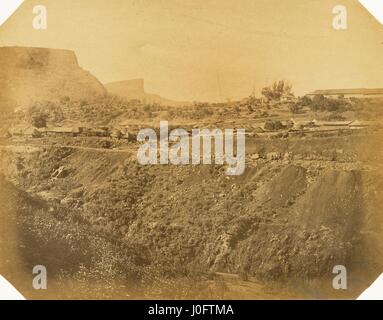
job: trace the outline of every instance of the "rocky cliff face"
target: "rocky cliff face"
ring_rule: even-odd
[[[12,110],[18,107],[27,108],[32,102],[45,100],[52,101],[58,100],[63,97],[69,97],[73,100],[85,99],[97,95],[105,94],[106,91],[102,84],[91,74],[80,67],[74,51],[42,48],[18,47],[0,47],[0,106],[2,110]]]

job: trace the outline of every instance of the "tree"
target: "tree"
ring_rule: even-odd
[[[328,98],[322,95],[316,95],[313,99],[311,106],[312,111],[322,111],[339,112],[343,112],[350,108],[350,104],[347,100],[343,99],[338,99]]]
[[[299,103],[290,103],[288,107],[290,111],[294,114],[299,113],[301,111],[302,107]]]
[[[311,98],[307,96],[304,96],[302,97],[300,102],[302,106],[310,106],[312,102]]]
[[[254,112],[254,111],[256,107],[259,102],[257,98],[256,98],[254,93],[253,93],[246,99],[245,104],[248,109],[250,113]]]
[[[41,112],[37,112],[31,115],[31,123],[34,127],[39,128],[43,128],[47,126],[48,115],[45,113]]]
[[[278,81],[274,82],[272,86],[263,88],[262,91],[262,95],[268,99],[269,100],[275,100],[279,101],[283,95],[291,94],[291,92],[292,86],[283,80]]]
[[[312,101],[311,106],[312,111],[323,110],[325,109],[326,99],[324,96],[325,95],[315,95]]]
[[[36,127],[46,127],[48,121],[54,123],[62,122],[64,119],[64,113],[60,105],[50,101],[42,101],[34,104],[29,108],[27,113],[31,123]]]

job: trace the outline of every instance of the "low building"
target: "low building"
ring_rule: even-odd
[[[42,134],[40,135],[44,135],[43,136],[47,134],[47,128],[39,128],[37,130]]]
[[[356,121],[351,122],[349,126],[350,126],[350,128],[355,130],[358,129],[364,129],[370,127],[375,127],[380,125],[380,122],[368,121],[358,120],[354,120]]]
[[[307,128],[311,128],[315,125],[313,121],[309,120],[299,120],[291,119],[292,125],[293,123],[292,130],[301,130]]]
[[[291,102],[296,100],[295,96],[291,93],[286,93],[288,94],[283,94],[281,98],[281,102]]]
[[[77,127],[50,127],[46,129],[46,134],[49,136],[75,136],[79,134],[80,133],[80,129]]]
[[[323,121],[313,120],[314,125],[317,126],[335,126],[340,127],[344,126],[344,127],[348,126],[353,122],[351,121]]]
[[[307,94],[307,96],[312,97],[318,96],[321,95],[330,98],[336,98],[340,97],[349,98],[358,98],[362,99],[371,98],[383,98],[383,88],[372,89],[358,88],[356,89],[335,89],[321,90],[317,90],[311,93]]]
[[[10,129],[9,132],[13,137],[17,137],[36,138],[41,137],[42,135],[39,131],[39,129],[33,126],[23,125],[19,125]]]
[[[30,138],[38,138],[42,137],[42,135],[38,129],[34,127],[27,127],[23,133],[24,136]]]
[[[103,128],[100,128],[96,129],[91,129],[91,131],[90,131],[92,136],[101,137],[106,137],[110,136],[109,132]]]

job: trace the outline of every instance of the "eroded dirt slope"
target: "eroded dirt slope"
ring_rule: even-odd
[[[286,148],[281,156],[275,156],[275,150],[264,148],[255,158],[250,155],[245,175],[238,177],[226,177],[224,168],[217,166],[160,166],[146,167],[137,165],[134,153],[97,152],[89,150],[47,147],[30,150],[6,149],[2,150],[3,168],[7,168],[5,177],[21,189],[51,205],[46,214],[51,225],[47,227],[42,217],[33,218],[40,228],[34,227],[36,236],[46,242],[57,238],[69,243],[76,250],[77,236],[70,232],[70,224],[82,227],[76,230],[78,236],[89,231],[92,235],[87,241],[97,243],[94,237],[124,246],[125,254],[137,256],[130,263],[139,266],[155,266],[159,270],[186,273],[190,270],[199,270],[203,273],[220,272],[237,274],[267,283],[271,281],[280,283],[331,278],[333,265],[345,264],[357,279],[349,296],[368,283],[381,270],[382,262],[375,258],[381,255],[382,249],[377,240],[381,234],[381,219],[378,213],[382,192],[378,182],[382,172],[372,163],[359,162],[349,158],[352,150],[344,151],[340,147],[329,157],[331,149],[323,143],[307,157],[294,148]],[[78,272],[83,264],[92,266],[92,259],[82,252],[84,258],[67,265],[64,260],[65,255],[56,257],[56,267]],[[66,228],[55,228],[55,220],[59,224],[66,220]]]

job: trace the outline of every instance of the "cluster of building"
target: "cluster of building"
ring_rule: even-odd
[[[61,137],[59,136],[68,137],[84,136],[91,137],[109,137],[119,139],[129,139],[129,134],[125,128],[125,130],[113,129],[106,127],[94,128],[73,126],[67,127],[64,126],[60,127],[53,127],[37,128],[33,126],[29,125],[18,125],[9,130],[8,136],[17,137],[33,138],[50,137]]]
[[[292,130],[297,130],[320,131],[327,131],[342,130],[347,129],[354,130],[363,129],[373,125],[372,121],[349,120],[343,121],[322,121],[318,120],[308,121],[296,121],[292,120],[294,124]]]
[[[309,120],[300,120],[292,119],[290,120],[281,120],[283,121],[275,120],[270,120],[264,123],[260,123],[256,125],[254,125],[251,131],[258,135],[267,135],[282,131],[287,131],[292,133],[296,132],[298,133],[331,132],[343,130],[358,130],[368,128],[377,124],[373,121],[347,120],[349,121],[331,121]]]

